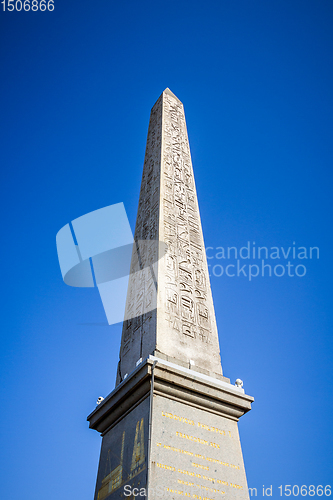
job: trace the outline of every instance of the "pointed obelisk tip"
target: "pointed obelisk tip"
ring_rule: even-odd
[[[167,94],[171,96],[177,100],[178,102],[182,104],[182,103],[178,97],[168,88],[166,88],[163,92],[163,94]]]

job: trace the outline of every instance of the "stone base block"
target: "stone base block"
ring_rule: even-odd
[[[243,390],[225,382],[155,357],[150,356],[99,405],[88,418],[90,427],[102,433],[103,439],[96,487],[95,500],[112,500],[146,498],[150,500],[174,500],[184,497],[200,500],[248,500],[249,496],[237,424],[238,418],[251,409],[252,397],[245,395]]]

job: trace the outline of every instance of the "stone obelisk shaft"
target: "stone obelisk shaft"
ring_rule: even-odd
[[[141,256],[143,267],[151,262],[157,262],[154,266],[146,267],[139,279],[134,273],[130,277],[125,317],[132,318],[124,321],[117,378],[117,383],[134,370],[139,359],[154,355],[181,365],[212,374],[222,375],[218,336],[196,191],[183,105],[170,90],[166,89],[152,108],[150,119],[135,234],[135,241],[147,241],[146,254]],[[157,245],[148,246],[155,240],[163,241],[167,246],[167,253],[163,258],[159,258]],[[147,313],[147,302],[155,304],[156,308]]]

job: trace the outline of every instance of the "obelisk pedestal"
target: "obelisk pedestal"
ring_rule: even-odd
[[[137,247],[141,241],[147,242],[144,252],[133,253],[117,376],[116,388],[89,416],[90,427],[101,433],[103,438],[95,495],[95,500],[116,500],[144,496],[150,500],[172,500],[182,496],[199,500],[248,500],[249,496],[237,426],[238,419],[251,408],[252,397],[245,395],[243,389],[230,384],[230,380],[222,375],[218,335],[188,140],[183,105],[170,90],[166,89],[153,107],[151,113],[135,233]],[[165,256],[157,242],[163,242],[168,248]]]
[[[139,496],[147,496],[150,500],[159,499],[171,500],[183,496],[200,499],[249,499],[247,485],[237,426],[238,418],[251,409],[253,398],[244,394],[244,390],[225,382],[157,358],[150,356],[105,399],[88,418],[92,428],[102,433],[103,439],[95,500],[116,499]],[[152,369],[155,376],[152,384]]]

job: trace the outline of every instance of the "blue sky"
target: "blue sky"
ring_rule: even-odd
[[[266,247],[320,247],[320,259],[297,261],[307,267],[305,277],[255,277],[251,282],[244,277],[212,276],[211,281],[219,331],[223,370],[233,383],[237,377],[243,378],[245,391],[256,398],[251,412],[242,418],[239,424],[249,487],[273,486],[273,498],[279,498],[278,485],[332,485],[332,262],[332,218],[333,6],[329,0],[156,1],[98,2],[55,0],[55,12],[0,12],[1,90],[2,259],[1,398],[1,467],[0,498],[7,500],[72,499],[89,500],[93,499],[101,439],[85,422],[99,395],[106,396],[114,387],[121,332],[120,325],[102,326],[106,320],[97,289],[72,289],[63,283],[56,254],[55,235],[69,221],[107,205],[123,202],[133,229],[136,215],[150,108],[168,86],[184,103],[206,246],[214,247],[244,246],[249,241]],[[210,263],[221,266],[221,260],[214,258]]]

